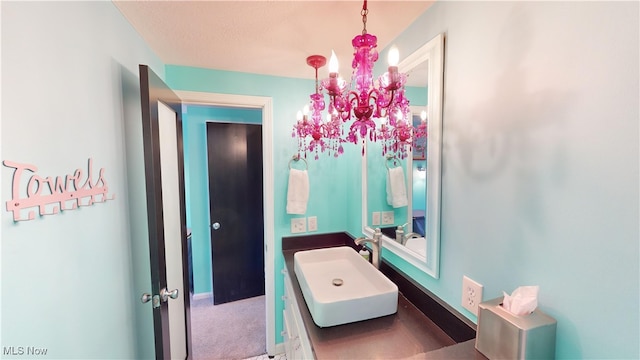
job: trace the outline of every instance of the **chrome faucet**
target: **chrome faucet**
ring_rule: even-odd
[[[379,269],[381,254],[382,233],[379,228],[376,228],[374,232],[373,238],[360,237],[354,240],[356,245],[362,245],[365,243],[370,243],[372,250],[372,265]]]
[[[413,232],[410,233],[406,234],[402,243],[404,245],[406,245],[407,241],[412,238],[419,238],[423,235]]]
[[[396,242],[397,242],[403,245],[406,245],[407,241],[412,238],[417,238],[422,236],[418,233],[412,232],[405,234],[404,231],[404,226],[408,225],[408,223],[403,224],[405,225],[398,226],[395,233],[396,235]]]

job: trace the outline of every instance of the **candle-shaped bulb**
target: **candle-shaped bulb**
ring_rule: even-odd
[[[399,52],[396,46],[395,45],[390,48],[390,49],[388,53],[388,65],[391,66],[397,66],[399,62]]]
[[[303,116],[302,111],[298,110],[296,116],[297,121],[301,121],[303,118]]]
[[[389,91],[393,91],[399,89],[401,85],[400,82],[400,77],[398,71],[398,66],[397,66],[399,59],[399,55],[397,47],[393,45],[388,53],[388,61],[389,65],[388,67],[388,71],[386,75],[388,79],[388,84],[385,88]]]
[[[307,116],[309,113],[310,109],[308,104],[305,104],[302,111],[305,116]]]
[[[329,61],[329,73],[335,73],[337,74],[339,69],[339,65],[337,57],[335,54],[335,53],[332,49],[332,54]]]
[[[334,51],[332,49],[332,54],[329,61],[329,73],[328,84],[326,85],[326,89],[330,96],[331,97],[339,96],[343,90],[340,87],[338,79],[338,61]]]
[[[420,114],[420,117],[422,121],[426,121],[427,117],[427,114],[425,110],[422,110]]]

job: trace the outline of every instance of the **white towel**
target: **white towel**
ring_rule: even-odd
[[[309,183],[307,170],[290,169],[289,175],[287,197],[287,203],[286,208],[287,214],[305,214],[306,212],[307,204],[309,196]]]
[[[387,174],[387,183],[386,187],[387,193],[387,200],[388,204],[395,208],[403,207],[408,205],[407,195],[404,174],[402,167],[389,168]]]

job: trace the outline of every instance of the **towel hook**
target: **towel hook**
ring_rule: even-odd
[[[288,166],[290,170],[292,168],[291,165],[293,161],[297,161],[302,160],[305,164],[305,169],[303,170],[307,170],[308,168],[308,164],[306,160],[298,155],[294,155],[290,161],[289,160]]]

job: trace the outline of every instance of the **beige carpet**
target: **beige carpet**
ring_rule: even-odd
[[[214,306],[210,298],[196,300],[192,300],[191,309],[192,347],[194,360],[221,360],[244,359],[266,353],[266,328],[265,295]]]

